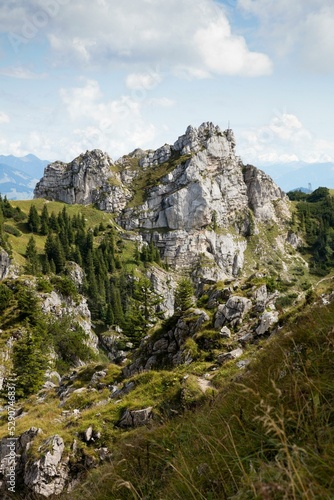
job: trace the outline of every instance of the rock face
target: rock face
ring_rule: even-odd
[[[6,251],[1,248],[0,249],[0,280],[3,280],[7,275],[9,271],[10,264],[10,260],[9,256]]]
[[[175,326],[157,338],[151,337],[144,339],[136,353],[134,361],[131,365],[125,367],[123,371],[126,378],[144,370],[157,369],[164,367],[176,366],[185,363],[189,363],[192,361],[191,354],[187,349],[185,344],[188,338],[192,337],[201,327],[205,322],[209,321],[209,317],[204,310],[195,309],[188,313],[186,317],[181,317],[177,322]]]
[[[71,317],[75,317],[77,322],[83,329],[87,336],[87,345],[97,353],[98,338],[96,334],[92,331],[91,314],[87,304],[87,299],[80,295],[80,301],[76,302],[68,297],[64,297],[54,291],[47,294],[41,294],[42,304],[42,311],[45,315],[50,313],[56,317],[60,317],[67,315]]]
[[[22,487],[24,484],[32,492],[46,498],[51,496],[60,494],[64,489],[70,478],[69,458],[63,454],[65,448],[63,440],[60,436],[56,435],[46,439],[38,449],[41,458],[37,460],[31,460],[28,453],[32,443],[36,436],[43,431],[33,427],[22,434],[16,439],[4,439],[0,441],[0,453],[1,465],[0,476],[2,475],[3,479],[0,478],[0,493],[5,494],[8,484],[5,477],[10,473],[11,461],[11,457],[10,453],[14,454],[16,466],[15,473],[15,480],[16,486]]]
[[[252,307],[252,303],[249,299],[242,297],[234,296],[229,299],[225,305],[218,306],[215,322],[215,328],[220,328],[227,322],[234,326],[241,323],[245,315],[249,312]]]
[[[60,201],[71,204],[102,204],[101,208],[110,211],[116,211],[122,209],[125,205],[127,197],[130,198],[130,194],[126,195],[124,188],[121,187],[121,180],[117,172],[112,172],[113,163],[110,157],[106,154],[99,150],[94,150],[81,155],[68,164],[61,162],[56,162],[52,163],[46,167],[43,178],[36,186],[34,193],[35,198],[43,198]]]
[[[63,490],[69,478],[69,472],[68,459],[63,459],[64,445],[63,439],[60,436],[56,435],[46,440],[41,447],[39,451],[46,450],[41,459],[35,461],[26,468],[25,477],[25,483],[28,488],[36,493],[45,497],[60,494]]]
[[[231,129],[224,131],[210,123],[204,123],[198,128],[188,127],[185,134],[178,138],[174,145],[165,145],[154,152],[137,150],[113,163],[109,156],[98,150],[87,152],[68,164],[56,162],[46,168],[44,176],[35,188],[35,196],[73,203],[95,203],[100,209],[115,213],[119,224],[125,229],[138,231],[146,242],[153,239],[160,250],[161,257],[176,269],[187,269],[207,283],[237,276],[243,268],[247,246],[247,237],[258,232],[261,225],[269,222],[281,225],[289,216],[288,199],[266,174],[252,166],[243,164],[235,152],[235,139]]]

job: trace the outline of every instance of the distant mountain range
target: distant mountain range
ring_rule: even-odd
[[[256,166],[266,172],[281,188],[285,192],[296,189],[311,191],[321,186],[330,188],[334,188],[334,163],[318,163],[292,162],[281,164],[257,164]],[[33,154],[29,154],[23,157],[8,156],[0,155],[0,192],[2,196],[6,195],[8,199],[31,199],[33,196],[33,191],[37,182],[43,175],[44,169],[50,162],[46,160],[41,160]]]
[[[322,187],[334,188],[334,163],[316,163],[290,162],[292,163],[278,164],[257,164],[256,166],[264,171],[271,176],[275,183],[279,185],[283,191],[287,192],[295,189],[299,187],[306,189],[314,190],[321,186]]]
[[[45,168],[50,161],[42,160],[31,154],[21,157],[16,157],[12,155],[6,156],[0,154],[0,192],[2,196],[6,195],[8,199],[16,200],[29,199],[33,198],[33,190],[38,180],[42,177]]]

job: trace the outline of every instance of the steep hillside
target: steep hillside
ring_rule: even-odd
[[[171,146],[166,145],[155,152],[137,150],[115,162],[98,150],[87,152],[68,164],[51,164],[35,190],[36,200],[11,202],[0,197],[0,387],[3,404],[0,408],[0,494],[6,498],[43,498],[64,495],[71,499],[168,498],[331,498],[333,487],[330,471],[332,464],[332,348],[333,295],[331,274],[321,278],[308,271],[319,272],[319,254],[326,251],[325,272],[332,272],[331,231],[332,197],[322,189],[306,200],[290,201],[265,173],[237,159],[232,131],[223,132],[207,122],[197,129],[190,128]],[[15,438],[15,492],[10,490],[11,464],[7,449]]]

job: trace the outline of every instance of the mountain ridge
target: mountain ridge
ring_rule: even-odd
[[[235,152],[236,145],[233,131],[229,129],[222,131],[210,122],[205,122],[197,129],[189,125],[184,135],[180,136],[173,145],[165,145],[155,151],[143,152],[139,149],[115,162],[106,154],[98,150],[84,153],[69,163],[57,162],[48,165],[42,178],[36,186],[34,193],[35,198],[43,198],[71,203],[93,204],[102,210],[113,214],[117,223],[126,230],[136,230],[145,242],[153,241],[160,251],[162,258],[175,268],[196,267],[201,268],[201,278],[210,282],[238,275],[243,267],[248,235],[260,233],[262,225],[273,223],[281,227],[282,247],[288,231],[283,229],[290,217],[288,198],[269,176],[255,167],[243,164]]]

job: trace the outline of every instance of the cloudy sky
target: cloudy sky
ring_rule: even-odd
[[[307,161],[334,161],[333,79],[334,73],[334,0],[160,0],[5,0],[0,6],[0,153],[20,156],[31,153],[48,160],[69,160],[84,150],[99,148],[109,153],[114,159],[138,147],[153,148],[175,141],[189,125],[198,126],[204,121],[211,121],[225,129],[230,123],[236,134],[238,152],[244,161],[261,165],[272,162]]]

